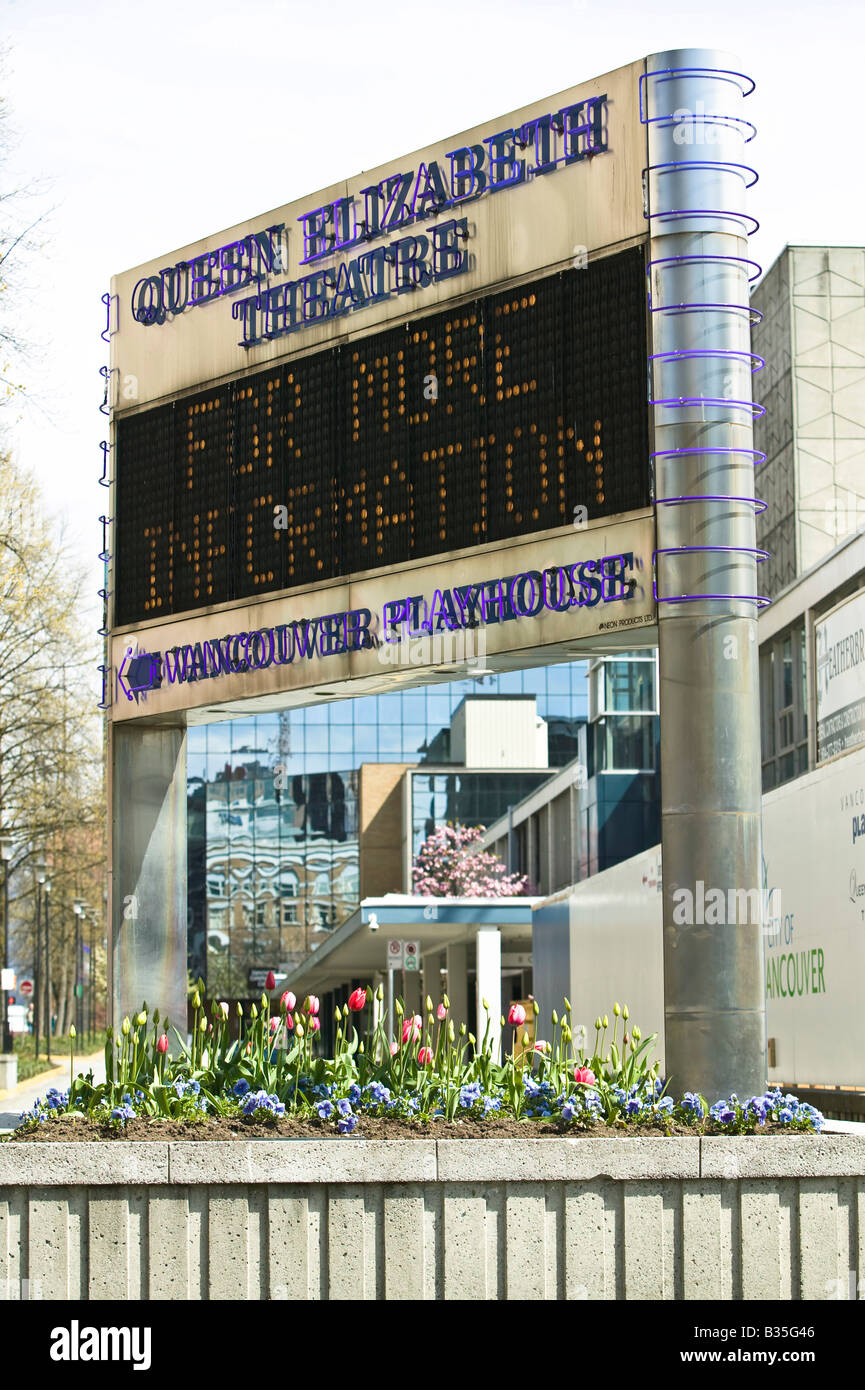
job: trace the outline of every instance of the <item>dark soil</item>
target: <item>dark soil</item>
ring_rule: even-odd
[[[470,1139],[619,1138],[660,1137],[720,1133],[724,1131],[673,1124],[668,1127],[644,1124],[618,1127],[598,1124],[588,1129],[555,1121],[534,1120],[518,1121],[508,1118],[466,1119],[450,1122],[439,1119],[426,1124],[397,1119],[360,1116],[353,1134],[341,1136],[333,1125],[314,1118],[281,1119],[272,1124],[251,1123],[239,1118],[220,1117],[192,1123],[141,1117],[128,1122],[123,1130],[92,1122],[83,1116],[67,1115],[48,1120],[33,1132],[9,1135],[13,1142],[172,1141],[339,1139],[407,1140],[430,1139]],[[757,1131],[758,1135],[793,1133],[787,1126],[769,1124]]]

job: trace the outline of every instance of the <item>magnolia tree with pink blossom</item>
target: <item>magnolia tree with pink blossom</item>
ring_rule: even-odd
[[[496,855],[477,849],[485,828],[448,824],[439,827],[422,845],[413,863],[414,893],[434,897],[484,897],[495,898],[526,895],[529,891],[528,880],[523,876],[508,873],[505,865]]]

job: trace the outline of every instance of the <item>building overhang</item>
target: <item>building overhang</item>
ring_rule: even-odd
[[[539,899],[527,897],[511,898],[437,898],[390,894],[380,898],[365,898],[355,912],[324,942],[287,975],[282,987],[297,993],[324,992],[354,978],[371,978],[386,971],[385,943],[391,937],[418,941],[421,955],[441,951],[452,945],[472,942],[478,930],[485,927],[498,928],[505,943],[531,941],[532,909]],[[378,927],[371,928],[373,918]]]

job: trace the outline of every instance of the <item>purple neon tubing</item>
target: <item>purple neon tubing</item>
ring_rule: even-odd
[[[762,451],[728,446],[719,445],[715,446],[682,446],[673,450],[656,451],[650,454],[650,461],[656,458],[675,457],[693,454],[742,454],[751,456],[755,467],[766,462],[767,455]]]
[[[655,498],[655,506],[668,505],[680,505],[698,501],[721,502],[740,502],[753,506],[756,514],[760,514],[767,509],[768,504],[764,501],[755,497],[750,497],[716,494],[707,494],[703,495],[689,495],[666,498]]]
[[[743,350],[717,349],[677,349],[663,353],[649,354],[648,361],[677,361],[695,357],[714,357],[733,358],[741,361],[747,360],[758,365],[751,365],[751,373],[754,374],[765,367],[765,360],[757,354]]]
[[[703,600],[718,601],[734,601],[753,602],[760,606],[767,606],[771,601],[767,596],[739,594],[688,594],[670,597],[661,597],[658,593],[657,583],[658,579],[656,560],[658,556],[666,554],[682,555],[707,552],[718,553],[753,554],[758,564],[769,558],[770,552],[758,548],[723,546],[684,546],[663,548],[653,551],[652,559],[653,567],[653,597],[657,603],[699,602]]]
[[[691,170],[714,171],[721,170],[741,176],[742,172],[753,175],[751,182],[745,182],[745,189],[753,187],[759,180],[758,172],[751,166],[732,161],[718,160],[674,160],[655,165],[648,165],[645,172],[650,173],[662,171],[681,170]]]
[[[689,253],[682,255],[655,259],[647,262],[647,273],[655,266],[675,264],[708,263],[716,263],[749,266],[754,268],[755,274],[747,276],[750,284],[762,274],[762,267],[756,262],[748,258],[736,256],[711,254],[701,255]]]
[[[738,401],[724,398],[686,397],[663,399],[650,399],[648,403],[654,406],[664,406],[668,408],[686,408],[692,406],[708,406],[717,408],[726,407],[750,410],[754,419],[762,418],[766,412],[766,408],[758,402],[750,401]]]
[[[662,78],[678,76],[708,76],[713,80],[722,81],[739,77],[744,83],[751,84],[745,89],[740,83],[732,84],[738,86],[743,98],[749,96],[755,89],[756,84],[748,75],[731,70],[695,67],[684,67],[649,71],[640,75],[638,85],[640,122],[645,125],[660,119],[650,117],[644,113],[643,97],[644,89],[648,92],[648,83],[651,78]]]

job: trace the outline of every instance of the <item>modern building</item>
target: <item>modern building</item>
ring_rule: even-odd
[[[249,970],[294,966],[355,910],[364,896],[411,892],[411,861],[425,838],[444,822],[488,826],[577,753],[588,706],[585,663],[573,663],[310,707],[208,726],[191,733],[188,777],[189,969],[221,997],[241,997],[249,991]]]
[[[757,519],[757,544],[771,553],[759,570],[763,592],[773,599],[799,576],[811,570],[845,538],[865,524],[865,247],[788,246],[762,279],[752,297],[752,307],[763,317],[753,328],[752,347],[765,364],[753,377],[755,400],[766,412],[754,422],[754,444],[767,458],[756,470],[756,493],[768,505]]]
[[[526,874],[537,893],[548,894],[587,878],[655,844],[660,836],[657,676],[657,652],[648,650],[595,659],[589,665],[589,720],[581,729],[579,756],[488,827],[483,844],[506,863],[510,872]]]

